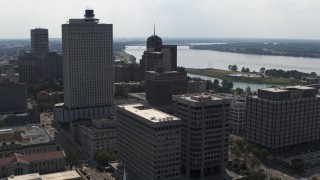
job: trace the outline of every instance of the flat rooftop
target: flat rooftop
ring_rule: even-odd
[[[127,104],[125,105],[119,105],[118,107],[122,108],[134,114],[152,122],[172,121],[179,120],[181,119],[174,116],[168,114],[157,110],[149,107],[147,107],[141,104]]]
[[[40,173],[31,173],[33,174],[28,174],[16,176],[9,177],[6,179],[11,180],[42,180],[40,175],[38,174]]]
[[[262,90],[272,92],[287,92],[288,90],[281,89],[277,88],[267,88],[263,89],[260,90]]]
[[[44,143],[51,142],[52,140],[52,139],[48,133],[38,124],[30,124],[23,126],[19,126],[8,128],[9,127],[0,129],[0,134],[8,133],[16,131],[22,131],[21,136],[22,138],[26,139],[30,139],[30,141],[17,141],[15,138],[15,144],[27,145]],[[2,142],[1,144],[0,142],[0,146],[2,146],[6,143],[7,145],[11,144],[11,142]]]
[[[229,94],[222,93],[218,94],[204,93],[196,93],[194,94],[190,94],[178,95],[174,95],[174,97],[176,97],[187,100],[187,101],[196,102],[213,101],[220,101],[226,99],[231,99],[235,96],[233,96]]]
[[[70,171],[68,171],[52,173],[48,174],[40,175],[39,173],[35,173],[22,175],[10,177],[7,177],[8,180],[44,180],[70,180],[81,179],[81,176],[74,170]]]
[[[260,89],[262,90],[272,92],[286,92],[292,90],[308,90],[315,89],[314,87],[302,86],[289,86],[285,87],[275,88],[270,88]]]
[[[42,175],[41,176],[42,180],[68,180],[77,179],[81,179],[81,176],[74,170],[72,171],[68,171],[53,173]]]

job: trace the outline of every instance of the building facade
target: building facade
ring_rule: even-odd
[[[233,98],[233,99],[231,103],[230,110],[230,118],[229,120],[231,133],[233,133],[242,136],[245,134],[245,130],[246,112],[246,101],[245,97],[239,97],[241,96]]]
[[[62,57],[61,55],[56,53],[57,52],[49,52],[51,53],[47,53],[46,56],[38,58],[37,59],[37,65],[38,79],[41,80],[58,80],[63,78],[62,73]]]
[[[202,93],[206,92],[206,81],[199,79],[193,79],[187,82],[187,93]]]
[[[60,120],[60,122],[69,122],[81,118],[96,118],[102,116],[108,116],[113,113],[114,80],[113,61],[113,28],[112,24],[99,24],[99,19],[94,18],[94,14],[93,10],[86,10],[85,17],[84,19],[70,19],[68,24],[62,24],[62,40],[63,62],[64,101],[63,117],[67,117],[67,119]]]
[[[115,83],[125,82],[126,83],[131,82],[129,81],[135,82],[139,82],[141,81],[140,74],[140,66],[137,64],[122,64],[120,65],[116,65],[114,66],[115,70]]]
[[[37,70],[38,72],[37,65],[37,60],[35,56],[31,53],[24,52],[20,54],[18,58],[19,68],[19,80],[21,83],[25,83],[29,86],[35,85],[37,82],[38,75]]]
[[[49,51],[48,34],[48,29],[38,28],[34,29],[31,29],[31,52],[37,57],[42,57],[46,56]]]
[[[180,179],[180,156],[181,136],[180,132],[181,124],[181,120],[173,116],[151,108],[146,107],[141,104],[133,104],[129,105],[122,105],[116,106],[116,110],[118,125],[118,157],[125,167],[127,173],[128,179],[135,180],[154,180],[158,179],[165,180],[169,179],[172,180],[176,180]]]
[[[221,179],[225,171],[225,164],[228,158],[229,123],[228,121],[231,99],[230,95],[220,94],[189,94],[185,95],[173,95],[173,105],[174,115],[182,119],[182,145],[181,152],[182,168],[181,166],[182,174],[182,179],[190,180],[193,179],[209,180],[216,179]]]
[[[246,140],[267,149],[271,154],[279,154],[303,148],[309,148],[313,146],[319,146],[320,142],[320,124],[319,120],[320,116],[320,98],[316,95],[317,91],[315,88],[303,86],[293,86],[295,87],[278,88],[258,89],[258,96],[251,96],[246,98]]]
[[[162,39],[158,36],[154,34],[148,38],[146,44],[147,44],[147,48],[142,57],[140,61],[140,65],[141,77],[142,80],[145,80],[147,70],[148,71],[154,71],[158,68],[156,67],[161,67],[166,71],[176,71],[177,69],[177,46],[175,45],[163,45],[162,43]]]
[[[17,84],[9,82],[2,82],[4,83],[0,83],[0,114],[17,113],[26,112],[27,110],[27,89],[26,84],[21,83]]]
[[[176,71],[150,71],[146,72],[146,98],[149,104],[153,106],[159,107],[164,106],[171,106],[172,104],[172,95],[183,94],[187,93],[187,74],[183,69]]]
[[[83,151],[88,154],[91,158],[95,158],[96,153],[102,150],[105,150],[109,152],[117,152],[117,123],[115,119],[102,118],[98,118],[92,120],[84,119],[71,122],[70,128],[70,132],[75,141],[79,143]]]

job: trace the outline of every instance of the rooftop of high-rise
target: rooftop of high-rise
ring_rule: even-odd
[[[154,123],[166,121],[173,121],[180,120],[180,118],[178,118],[169,114],[165,113],[149,107],[145,106],[141,104],[128,104],[124,105],[120,105],[117,107],[122,108],[140,117],[144,118],[144,119]]]
[[[231,94],[221,93],[217,94],[207,93],[196,93],[192,94],[187,94],[177,95],[173,95],[174,98],[178,98],[193,102],[197,102],[212,101],[220,101],[226,99],[231,99],[235,96],[229,95]]]

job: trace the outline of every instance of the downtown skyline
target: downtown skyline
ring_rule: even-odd
[[[155,0],[151,1],[143,0],[120,0],[122,1],[111,0],[107,2],[100,0],[69,0],[65,1],[59,0],[54,1],[42,0],[28,0],[24,1],[14,0],[2,2],[3,12],[9,18],[3,18],[1,23],[6,25],[0,30],[0,39],[29,38],[29,29],[41,27],[49,29],[49,38],[61,38],[61,24],[66,23],[66,17],[76,18],[83,13],[83,9],[94,9],[96,14],[101,18],[103,23],[110,23],[114,24],[114,38],[129,37],[147,37],[153,33],[153,23],[156,22],[156,33],[164,38],[182,37],[197,38],[264,38],[297,39],[320,39],[320,34],[317,32],[320,27],[319,16],[317,11],[320,7],[320,2],[315,0],[235,0],[219,1],[201,0],[197,1],[189,0],[176,0],[172,1],[166,0]]]

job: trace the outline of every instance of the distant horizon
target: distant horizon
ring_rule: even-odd
[[[306,39],[288,38],[257,38],[245,37],[241,38],[235,37],[177,37],[166,37],[158,36],[160,37],[164,40],[173,39],[192,40],[278,40],[283,41],[281,40],[296,41],[320,41],[320,39]],[[140,40],[147,40],[147,38],[151,36],[150,34],[150,36],[142,37],[114,37],[113,39],[119,40],[123,39]],[[0,41],[5,40],[29,40],[30,42],[31,38],[30,37],[26,38],[25,37],[23,38],[0,38]],[[49,40],[60,40],[63,38],[61,37],[49,37]]]

